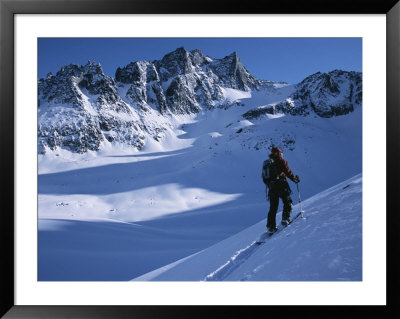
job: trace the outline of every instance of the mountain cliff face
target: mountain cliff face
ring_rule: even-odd
[[[302,114],[308,114],[312,111],[321,117],[329,117],[348,114],[353,111],[355,107],[360,106],[362,101],[362,80],[360,72],[349,72],[337,70],[327,73],[321,73],[319,72],[308,77],[296,86],[297,90],[288,99],[277,106],[289,111],[297,109],[303,109]]]
[[[141,112],[137,111],[124,101],[120,97],[114,80],[103,73],[100,64],[89,62],[86,66],[71,65],[63,67],[55,76],[49,74],[45,80],[41,78],[38,85],[39,93],[38,110],[39,114],[38,133],[38,143],[39,153],[44,153],[47,148],[54,150],[59,147],[67,148],[73,152],[82,153],[89,151],[98,151],[103,142],[117,142],[133,146],[137,149],[142,149],[147,135],[157,139],[164,130],[166,124],[161,121],[157,123],[151,123],[151,119],[143,119],[143,113],[148,112],[149,117],[157,117],[156,112],[146,109]]]
[[[223,103],[225,99],[222,88],[231,88],[246,91],[258,88],[263,85],[268,85],[268,81],[261,81],[252,76],[244,67],[236,53],[230,55],[222,59],[214,60],[203,55],[200,50],[187,51],[183,48],[178,48],[177,50],[166,55],[160,60],[151,62],[145,61],[132,62],[123,68],[118,68],[115,75],[115,79],[120,88],[125,88],[127,98],[132,104],[144,105],[148,104],[163,114],[167,113],[184,114],[197,113],[203,108],[210,109]]]
[[[280,113],[307,116],[305,115],[315,114],[321,117],[328,118],[330,117],[344,115],[354,111],[355,107],[361,107],[362,101],[362,74],[359,72],[350,72],[339,70],[335,70],[328,73],[318,72],[308,77],[295,86],[295,91],[284,100],[276,104],[264,106],[259,108],[248,111],[243,116],[248,119],[253,119],[265,114],[275,114]]]
[[[150,138],[157,142],[161,141],[169,129],[173,127],[171,117],[178,115],[196,114],[201,111],[217,108],[228,108],[234,105],[244,107],[244,100],[251,100],[252,94],[256,92],[266,97],[276,95],[280,102],[266,105],[260,101],[262,107],[247,109],[243,116],[248,119],[256,118],[264,114],[275,114],[280,113],[305,116],[311,114],[315,114],[321,117],[329,117],[347,114],[362,104],[362,86],[361,73],[336,70],[329,73],[318,73],[311,75],[295,86],[289,95],[283,93],[282,88],[288,87],[288,83],[278,83],[257,79],[248,72],[235,52],[221,59],[213,59],[202,54],[200,50],[187,51],[183,47],[178,49],[155,61],[136,61],[116,70],[114,78],[104,75],[101,65],[90,61],[84,67],[73,64],[64,67],[53,76],[50,72],[46,79],[40,79],[38,83],[38,149],[40,153],[59,148],[65,148],[73,152],[81,153],[100,150],[104,143],[118,143],[130,146],[140,150]]]

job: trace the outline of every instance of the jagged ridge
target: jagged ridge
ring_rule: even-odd
[[[115,75],[116,82],[120,82],[120,86],[129,85],[126,96],[129,101],[140,105],[149,105],[164,114],[170,112],[177,114],[197,113],[204,107],[210,109],[223,103],[224,99],[223,88],[231,88],[246,91],[257,89],[263,85],[268,85],[269,82],[256,79],[245,69],[236,52],[222,59],[212,59],[202,54],[200,50],[188,51],[182,47],[166,55],[162,59],[151,62],[147,61],[132,62],[123,68],[118,68]]]
[[[59,147],[67,148],[73,152],[82,153],[89,151],[98,151],[103,141],[118,142],[130,145],[138,149],[143,147],[146,135],[157,137],[165,128],[150,123],[146,123],[136,111],[120,98],[114,80],[104,74],[99,64],[90,61],[84,67],[73,64],[64,67],[54,76],[50,73],[45,80],[39,80],[38,88],[39,92],[38,110],[39,114],[38,133],[38,147],[39,153],[45,153],[46,148],[55,149]]]
[[[314,113],[321,117],[329,118],[330,117],[344,115],[354,111],[355,107],[361,106],[362,102],[362,76],[361,72],[335,70],[328,73],[324,73],[318,72],[309,76],[301,82],[295,86],[296,90],[280,103],[273,104],[248,111],[242,116],[248,119],[254,119],[266,114],[274,114],[281,113],[305,116]]]
[[[266,94],[273,93],[286,84],[256,79],[244,67],[236,52],[221,59],[214,59],[204,55],[199,49],[188,51],[182,47],[155,61],[136,61],[116,70],[115,79],[104,75],[101,65],[90,61],[84,67],[73,64],[64,67],[53,76],[50,72],[46,79],[40,79],[38,85],[38,109],[39,113],[38,134],[39,153],[45,153],[47,149],[66,148],[74,152],[98,151],[103,143],[108,142],[126,144],[140,150],[149,138],[160,141],[172,125],[168,119],[170,114],[194,114],[203,109],[224,108],[230,107],[239,102],[226,98],[226,88],[249,92],[264,90]],[[251,110],[243,115],[247,119],[257,118],[264,114],[284,113],[294,115],[306,115],[314,113],[322,117],[328,117],[346,114],[354,110],[355,106],[361,105],[362,95],[361,73],[335,70],[329,73],[318,73],[311,75],[295,86],[295,91],[281,102]]]

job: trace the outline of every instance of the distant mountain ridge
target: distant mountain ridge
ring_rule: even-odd
[[[216,108],[229,108],[235,105],[243,106],[243,100],[230,98],[227,90],[246,93],[261,92],[266,96],[277,95],[280,100],[276,103],[267,104],[243,112],[243,117],[248,119],[257,118],[265,114],[275,114],[280,113],[305,116],[312,114],[322,117],[330,117],[348,114],[362,104],[362,73],[337,70],[327,73],[318,73],[311,75],[295,86],[289,95],[281,94],[282,88],[289,87],[287,83],[262,80],[255,78],[243,65],[236,52],[217,60],[203,54],[199,49],[188,51],[182,47],[165,55],[161,60],[132,62],[124,67],[117,68],[114,78],[105,75],[100,64],[89,61],[84,67],[73,64],[63,67],[54,75],[49,73],[46,79],[39,79],[38,84],[38,153],[45,153],[48,149],[66,148],[73,152],[81,153],[100,150],[103,143],[120,143],[129,145],[139,150],[143,148],[149,138],[159,143],[173,126],[169,116],[193,114]]]
[[[166,55],[162,59],[151,62],[147,61],[132,62],[123,68],[117,68],[115,76],[116,83],[130,85],[127,94],[128,101],[142,105],[149,104],[155,107],[161,113],[171,112],[177,114],[198,113],[203,107],[211,109],[225,99],[221,88],[231,88],[245,91],[258,89],[262,86],[272,86],[272,82],[258,80],[245,69],[236,52],[221,59],[212,59],[202,54],[200,50],[187,51],[182,47]]]
[[[318,72],[308,77],[295,86],[295,91],[284,100],[277,104],[262,107],[246,112],[243,116],[248,119],[253,119],[265,114],[273,114],[282,113],[294,115],[307,115],[314,113],[321,117],[329,118],[330,117],[344,115],[354,111],[354,108],[362,105],[362,76],[361,72],[335,70],[328,73],[324,73]]]

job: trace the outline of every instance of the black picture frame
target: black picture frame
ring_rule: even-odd
[[[396,255],[396,244],[400,241],[396,230],[398,210],[395,200],[397,189],[395,184],[398,180],[399,144],[397,139],[400,135],[399,111],[400,83],[399,79],[400,35],[400,4],[398,0],[333,0],[261,1],[247,0],[245,5],[235,5],[230,2],[204,0],[200,2],[177,0],[99,0],[0,0],[0,39],[1,43],[0,60],[0,98],[1,162],[0,171],[2,184],[1,229],[0,315],[6,318],[159,318],[169,317],[196,318],[211,316],[222,318],[235,316],[244,317],[257,314],[271,316],[294,315],[301,318],[322,315],[349,317],[368,315],[373,317],[388,318],[399,316],[397,289],[399,279]],[[14,270],[14,162],[14,79],[14,15],[19,14],[123,14],[129,14],[319,14],[385,14],[387,19],[387,63],[386,172],[381,172],[387,176],[386,191],[387,239],[387,306],[382,306],[251,306],[87,306],[41,306],[15,305]],[[381,149],[377,146],[377,162]],[[375,212],[380,215],[386,212]]]

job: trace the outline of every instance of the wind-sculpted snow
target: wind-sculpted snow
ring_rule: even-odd
[[[250,120],[281,114],[299,116],[316,115],[322,117],[330,117],[348,114],[362,105],[362,86],[361,73],[336,70],[329,73],[316,73],[294,86],[281,82],[274,82],[257,79],[245,68],[236,52],[217,60],[205,55],[198,49],[189,51],[182,47],[164,56],[161,60],[151,61],[134,61],[123,67],[118,67],[113,78],[104,74],[100,64],[89,61],[86,65],[80,66],[73,64],[62,67],[55,75],[49,73],[46,79],[40,79],[38,83],[38,151],[42,154],[60,149],[65,149],[77,153],[84,153],[88,151],[97,151],[120,144],[139,150],[154,142],[161,144],[174,128],[184,123],[175,120],[177,115],[194,115],[219,109],[239,108],[243,110],[243,117]]]

